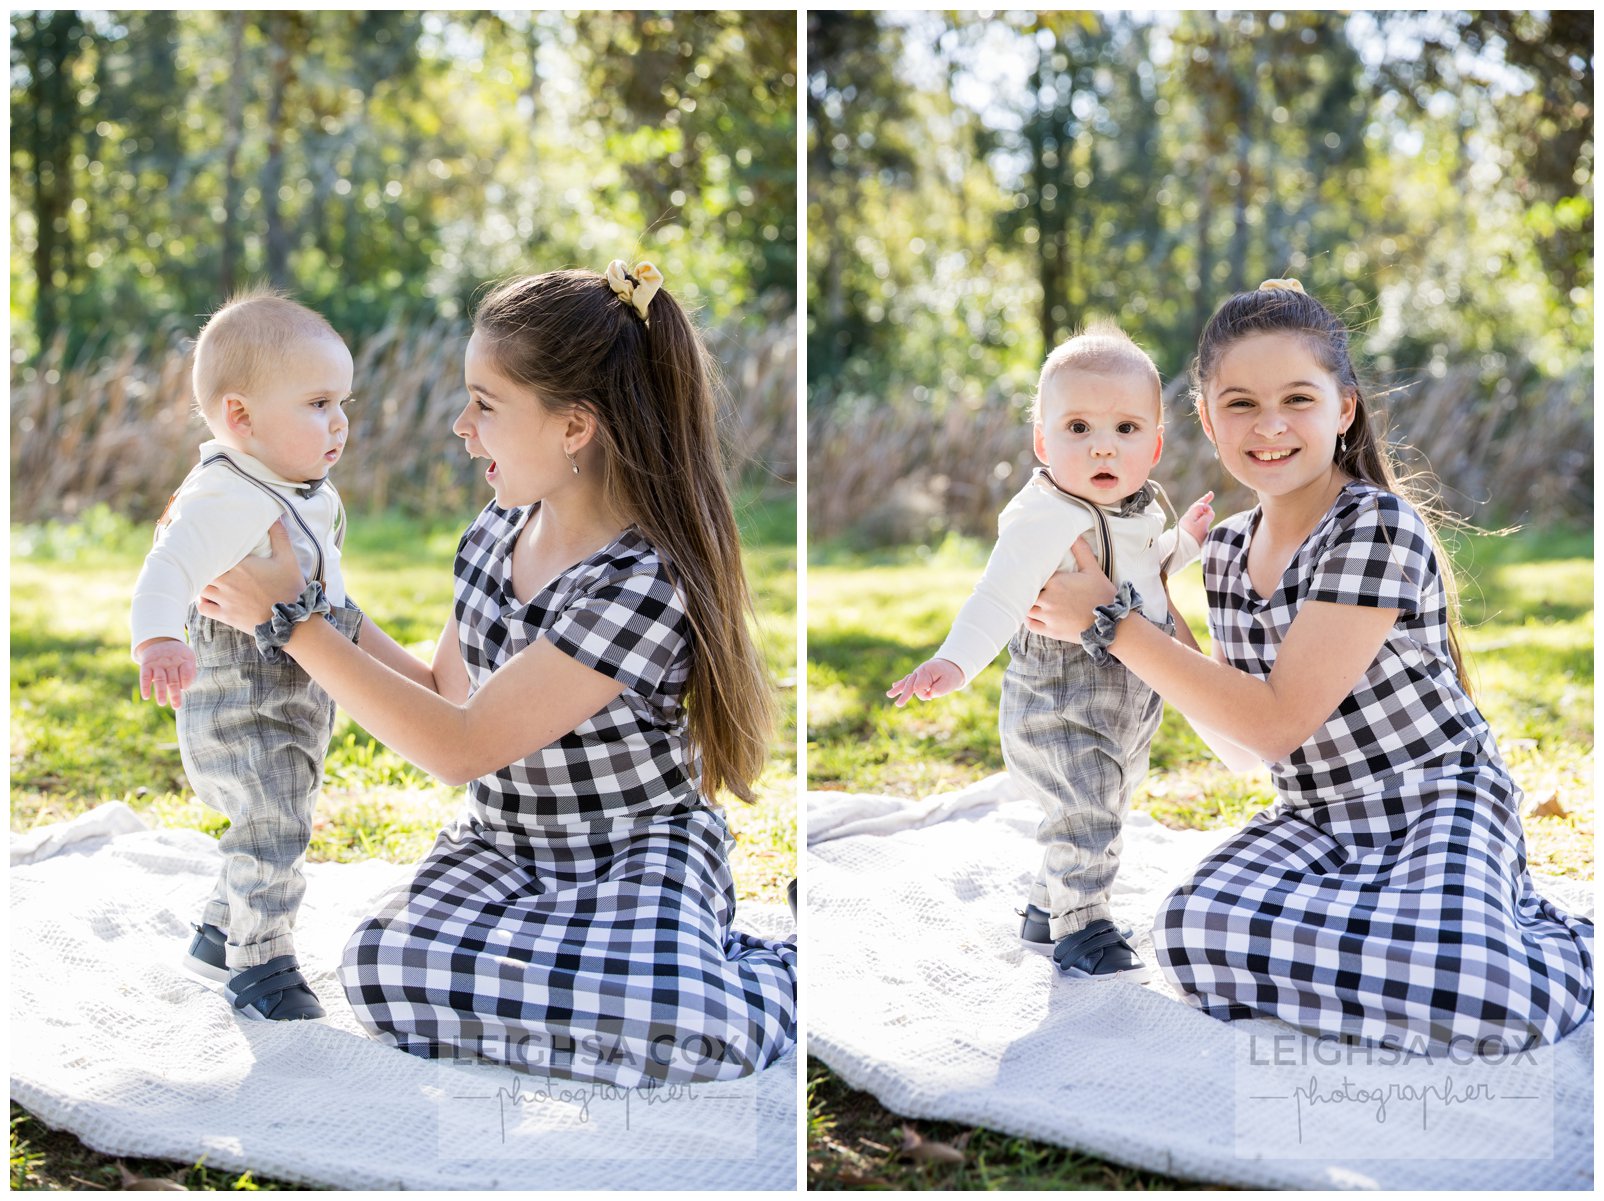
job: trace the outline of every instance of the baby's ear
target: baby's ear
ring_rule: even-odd
[[[1036,458],[1044,465],[1048,465],[1043,427],[1041,421],[1036,421],[1033,425],[1033,448]]]
[[[235,393],[228,393],[220,400],[220,412],[224,426],[229,432],[237,434],[248,434],[251,430],[251,421],[246,399],[242,395]]]
[[[1156,432],[1157,436],[1157,440],[1154,457],[1152,461],[1152,465],[1156,465],[1159,461],[1162,455],[1164,440],[1164,427],[1162,423],[1157,426]]]

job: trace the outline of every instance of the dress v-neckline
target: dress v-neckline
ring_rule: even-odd
[[[1354,479],[1343,485],[1325,512],[1317,521],[1296,549],[1269,592],[1261,594],[1254,585],[1248,565],[1248,556],[1263,515],[1262,506],[1256,506],[1251,511],[1241,550],[1239,569],[1245,596],[1249,603],[1260,606],[1266,605],[1285,590],[1287,578],[1313,540],[1331,519],[1350,488],[1367,482],[1359,479]]]
[[[512,577],[512,557],[517,541],[541,502],[537,501],[527,507],[515,521],[512,529],[501,542],[501,552],[498,557],[497,572],[499,590],[503,599],[503,612],[518,612],[529,608],[555,589],[558,584],[569,575],[610,551],[636,529],[632,522],[610,540],[583,558],[558,571],[526,601],[519,600],[513,586]]]

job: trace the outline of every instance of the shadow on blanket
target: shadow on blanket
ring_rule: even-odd
[[[796,1056],[746,1080],[689,1086],[657,1094],[549,1080],[504,1068],[426,1061],[383,1046],[360,1031],[333,974],[349,932],[410,869],[381,862],[312,865],[296,941],[309,978],[330,1012],[327,1023],[260,1023],[237,1018],[222,998],[178,970],[191,919],[211,889],[220,862],[215,841],[193,830],[149,830],[126,806],[112,803],[66,823],[13,837],[11,878],[12,1098],[44,1121],[109,1154],[172,1159],[310,1184],[347,1188],[602,1188],[793,1189],[796,1180]],[[742,906],[743,926],[779,933],[790,925],[783,908]]]
[[[871,1091],[889,1110],[909,1117],[974,1123],[1189,1179],[1250,1187],[1361,1188],[1591,1188],[1593,1148],[1592,1023],[1560,1044],[1498,1061],[1444,1062],[1310,1038],[1277,1021],[1216,1022],[1184,1004],[1168,983],[1088,982],[1060,977],[1046,957],[1021,949],[1015,915],[1037,864],[1037,809],[998,775],[957,793],[911,802],[884,797],[819,793],[808,796],[807,937],[818,952],[810,965],[808,1048],[852,1087]],[[1138,813],[1128,823],[1113,910],[1151,964],[1150,923],[1160,901],[1229,831],[1171,831]],[[1546,880],[1543,891],[1578,911],[1588,910],[1587,888]]]

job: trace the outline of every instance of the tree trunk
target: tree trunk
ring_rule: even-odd
[[[1189,342],[1195,345],[1212,311],[1212,278],[1213,266],[1210,227],[1212,219],[1212,198],[1213,182],[1204,163],[1200,163],[1198,196],[1199,204],[1197,223],[1197,262],[1198,284],[1194,297],[1193,331]]]
[[[1246,79],[1237,82],[1240,88],[1237,115],[1237,184],[1234,190],[1234,221],[1228,261],[1229,271],[1227,290],[1231,295],[1243,291],[1245,286],[1250,229],[1248,215],[1249,198],[1252,190],[1251,162],[1253,102],[1252,83]]]
[[[243,135],[243,109],[246,72],[243,41],[246,16],[242,11],[235,11],[229,17],[230,25],[232,74],[230,84],[225,138],[224,191],[223,212],[220,231],[219,301],[226,300],[237,288],[236,272],[240,237],[239,203],[241,190],[237,167],[239,151]]]
[[[262,175],[262,188],[266,234],[266,266],[269,279],[274,288],[288,287],[288,238],[283,222],[279,195],[283,177],[283,138],[285,118],[285,99],[291,74],[290,48],[284,44],[287,28],[276,20],[271,27],[269,54],[271,81],[268,116],[268,152]]]
[[[69,74],[82,28],[75,12],[56,11],[47,18],[36,17],[29,64],[29,91],[31,99],[30,150],[33,161],[34,207],[37,229],[33,259],[36,283],[35,324],[40,346],[46,345],[61,323],[61,301],[55,273],[69,270],[70,234],[65,227],[72,194],[71,159],[79,105]]]
[[[1031,216],[1037,231],[1037,258],[1038,280],[1041,292],[1038,326],[1043,345],[1042,356],[1046,355],[1056,343],[1057,324],[1052,310],[1062,292],[1060,247],[1044,192],[1051,180],[1046,162],[1048,144],[1047,127],[1051,117],[1038,108],[1027,120],[1026,134],[1030,150],[1030,167],[1025,190],[1031,204]],[[1037,65],[1031,76],[1031,95],[1039,95],[1045,79],[1049,53],[1045,48],[1039,48]]]

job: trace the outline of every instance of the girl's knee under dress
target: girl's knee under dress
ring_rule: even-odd
[[[700,797],[686,741],[682,696],[691,652],[683,606],[654,548],[633,528],[520,604],[511,593],[510,549],[532,510],[502,510],[491,504],[466,532],[456,557],[455,612],[472,686],[541,636],[583,664],[623,682],[627,689],[609,706],[533,756],[472,782],[464,818],[443,832],[411,881],[355,932],[340,972],[358,1019],[381,1039],[417,1055],[503,1062],[542,1074],[631,1086],[661,1081],[732,1078],[758,1070],[795,1045],[795,940],[764,940],[731,931],[735,904],[724,819]]]
[[[1213,637],[1237,668],[1264,678],[1302,602],[1310,600],[1401,609],[1398,622],[1362,680],[1322,728],[1285,761],[1270,765],[1282,799],[1217,850],[1161,907],[1154,928],[1155,947],[1166,974],[1197,1006],[1218,1017],[1274,1016],[1306,1030],[1415,1050],[1474,1043],[1505,1048],[1556,1041],[1587,1019],[1592,1003],[1592,923],[1561,911],[1536,893],[1527,869],[1515,787],[1485,722],[1458,684],[1448,648],[1444,594],[1423,522],[1406,502],[1368,484],[1350,483],[1295,557],[1273,594],[1260,598],[1244,566],[1258,510],[1230,519],[1212,533],[1203,553]]]

